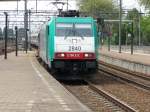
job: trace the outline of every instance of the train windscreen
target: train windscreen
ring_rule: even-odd
[[[57,23],[56,26],[56,36],[61,37],[65,37],[63,36],[68,37],[75,37],[73,36],[78,37],[92,37],[92,28],[91,24],[71,24]]]

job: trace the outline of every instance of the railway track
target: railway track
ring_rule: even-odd
[[[107,74],[117,78],[119,78],[128,82],[129,83],[131,83],[139,87],[143,88],[147,90],[150,90],[150,77],[145,75],[146,74],[135,73],[126,69],[113,65],[105,63],[101,61],[99,62],[99,66],[98,70],[101,72],[107,73]]]
[[[138,112],[136,110],[129,106],[125,103],[116,98],[105,91],[104,90],[97,87],[89,82],[88,83],[91,89],[95,91],[99,94],[106,98],[108,100],[116,105],[121,108],[126,112]]]
[[[64,86],[72,93],[82,101],[80,102],[82,102],[92,109],[95,112],[109,112],[107,111],[112,112],[137,112],[137,111],[123,102],[119,100],[113,96],[111,95],[107,92],[103,90],[98,88],[94,85],[88,81],[86,79],[86,81],[79,83],[78,81],[78,84],[73,84],[73,82],[70,82],[70,84],[65,84],[63,83]]]
[[[149,112],[150,110],[150,99],[149,101],[150,96],[149,92],[145,91],[141,90],[143,89],[136,88],[127,83],[123,81],[113,77],[110,75],[106,75],[99,73],[95,73],[97,74],[92,74],[93,75],[91,79],[91,73],[90,75],[89,73],[90,77],[87,78],[87,74],[85,75],[86,79],[86,83],[80,83],[74,84],[74,81],[69,81],[69,84],[62,84],[74,95],[83,103],[93,110],[95,112]],[[68,83],[68,79],[67,82]]]

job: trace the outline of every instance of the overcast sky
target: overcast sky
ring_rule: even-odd
[[[42,1],[38,1],[38,10],[53,10],[57,8],[53,5],[52,4],[50,1],[44,1],[40,0]],[[17,2],[0,2],[0,10],[7,9],[7,10],[16,9],[17,7]],[[35,9],[36,5],[36,3],[37,2],[33,1],[28,0],[28,9]],[[69,4],[69,8],[72,9],[76,9],[76,2],[70,2]],[[22,10],[24,9],[24,1],[20,1],[19,3],[18,1],[19,9]],[[66,6],[65,4],[64,9]]]
[[[42,1],[38,1],[38,10],[56,10],[57,8],[53,5],[52,4],[50,1],[44,1],[40,0]],[[0,10],[16,10],[17,8],[17,2],[0,2]],[[126,9],[130,9],[135,8],[140,9],[140,8],[138,4],[137,0],[123,0],[123,8]],[[36,5],[35,3],[37,2],[28,0],[28,9],[34,10],[36,9]],[[75,0],[71,1],[73,0],[69,0],[69,9],[76,10],[74,9],[78,9],[77,8]],[[24,1],[20,1],[19,3],[18,1],[19,10],[24,10]],[[15,21],[13,20],[17,21],[19,20],[23,21],[23,18],[9,18],[10,21]],[[44,20],[44,18],[37,18],[38,20],[42,20],[40,19]],[[0,18],[0,20],[5,21],[4,18]],[[15,27],[13,26],[18,24],[18,23],[12,23],[15,24],[11,27]],[[23,26],[23,23],[19,23],[21,26],[19,27]],[[66,9],[66,5],[65,4],[64,9]],[[4,27],[4,25],[1,25],[1,27]],[[34,27],[36,27],[37,30],[38,29],[37,27],[40,25]],[[32,18],[31,21],[34,19],[36,18]],[[22,14],[23,15],[24,15],[23,11]],[[4,17],[4,14],[0,14],[3,15]],[[32,28],[32,29],[36,29],[35,28]],[[46,18],[45,18],[46,20],[48,19]]]
[[[135,7],[139,9],[139,6],[137,0],[123,0],[123,7],[127,9],[130,9]],[[9,10],[14,9],[17,7],[17,3],[15,2],[0,2],[0,10],[7,9]],[[39,10],[44,9],[42,10],[47,9],[48,10],[55,9],[55,6],[51,5],[51,3],[49,2],[45,2],[47,1],[41,2],[39,0],[38,4],[38,8]],[[35,10],[35,2],[28,0],[29,2],[28,3],[28,7],[29,9],[34,8]],[[69,2],[69,8],[72,9],[76,9],[76,3],[74,2]],[[23,6],[24,2],[22,1],[20,1],[19,4],[19,9],[24,9],[24,4]]]
[[[129,9],[135,8],[140,9],[140,5],[138,4],[138,0],[123,0],[123,7]]]

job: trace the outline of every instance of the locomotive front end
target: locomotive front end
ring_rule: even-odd
[[[94,32],[93,23],[91,22],[86,22],[82,22],[76,18],[77,19],[72,20],[68,18],[68,20],[67,22],[57,22],[56,25],[56,35],[54,39],[55,52],[54,57],[54,64],[53,62],[54,68],[62,70],[67,70],[75,72],[81,71],[94,70],[97,68],[96,53],[96,49],[95,45],[96,37],[94,36]],[[83,19],[81,20],[84,21],[85,20]],[[70,20],[72,21],[69,22],[69,19]]]

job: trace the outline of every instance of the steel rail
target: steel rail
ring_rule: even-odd
[[[108,63],[102,62],[104,61],[99,61],[99,64],[102,65],[103,65],[116,70],[121,72],[128,73],[130,75],[132,75],[143,79],[146,80],[150,81],[150,76],[146,76],[146,75],[142,73],[134,72],[125,68],[124,68],[114,65]]]
[[[89,85],[90,88],[105,98],[119,107],[127,112],[137,112],[137,110],[136,110],[125,103],[116,98],[108,93],[102,89],[97,87],[93,84],[87,81],[86,81]]]
[[[132,78],[131,77],[130,73],[116,70],[117,69],[110,68],[107,66],[100,64],[99,65],[98,71],[99,70],[101,72],[107,73],[109,75],[114,77],[119,78],[129,83],[131,83],[137,86],[147,90],[150,90],[150,85],[149,81],[141,79],[138,78],[139,79],[139,80],[132,79],[133,78],[133,77],[136,78],[138,77],[135,76],[135,77],[132,75]],[[141,82],[139,81],[144,80]],[[147,81],[148,84],[146,84]],[[128,78],[127,76],[128,74]],[[145,81],[145,83],[143,82]]]

